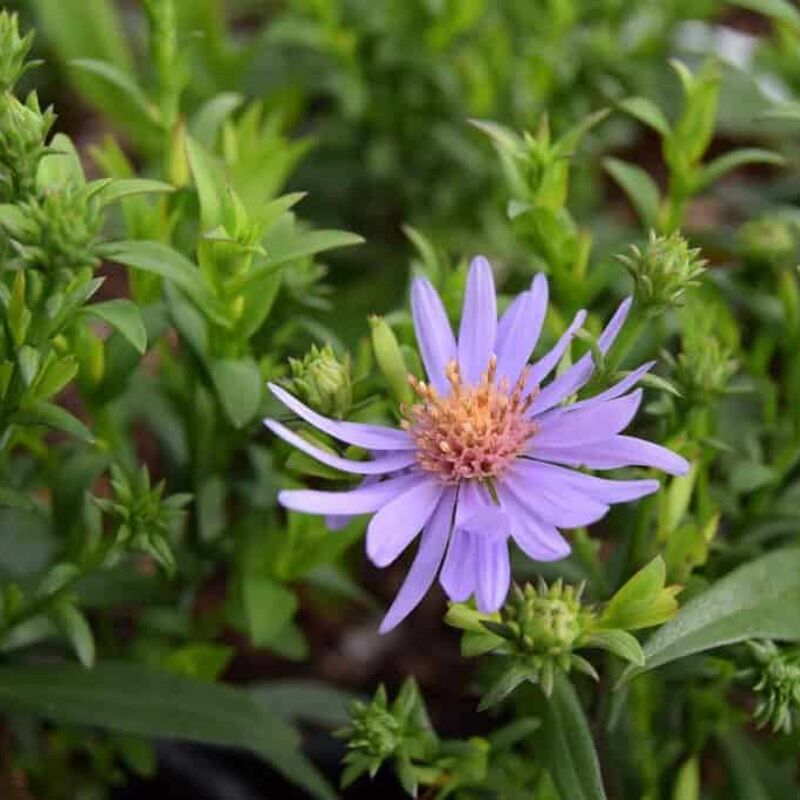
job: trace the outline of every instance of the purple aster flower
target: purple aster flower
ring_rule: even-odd
[[[411,381],[419,401],[404,412],[402,429],[328,419],[311,410],[278,386],[271,385],[272,392],[294,413],[329,436],[370,451],[372,460],[356,461],[337,456],[308,442],[275,420],[265,420],[275,434],[325,464],[366,478],[350,491],[285,490],[278,499],[288,509],[329,516],[331,527],[352,515],[372,514],[366,537],[367,556],[380,568],[392,563],[422,531],[414,562],[380,629],[385,633],[405,618],[421,600],[437,576],[449,599],[462,602],[474,595],[479,609],[491,613],[503,605],[510,583],[508,537],[531,559],[550,562],[565,557],[571,549],[558,529],[590,525],[604,516],[612,504],[635,500],[658,490],[657,480],[608,480],[576,471],[575,467],[605,470],[628,466],[654,467],[672,474],[684,474],[688,462],[665,447],[622,434],[639,408],[643,393],[632,388],[654,363],[644,364],[610,388],[589,399],[562,405],[588,382],[595,368],[591,352],[586,354],[562,374],[543,386],[586,318],[581,310],[550,352],[528,365],[545,320],[548,298],[547,279],[538,274],[529,290],[518,295],[498,321],[493,276],[487,259],[478,256],[471,264],[458,338],[454,336],[441,301],[429,280],[415,279],[411,294],[414,326],[429,382]],[[607,353],[630,311],[630,297],[622,303],[598,339],[599,350]]]

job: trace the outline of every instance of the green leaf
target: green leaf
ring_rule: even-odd
[[[619,109],[632,116],[658,133],[663,137],[669,136],[671,130],[669,122],[664,114],[658,106],[650,100],[644,97],[634,96],[621,101],[618,105]]]
[[[637,639],[626,631],[618,629],[593,631],[581,644],[586,646],[602,648],[638,666],[643,666],[645,662],[645,656]]]
[[[540,705],[542,712],[542,727],[534,733],[536,751],[558,790],[562,800],[605,800],[606,796],[603,786],[598,759],[587,721],[579,700],[570,681],[559,671],[555,677],[553,693],[549,700],[540,693]]]
[[[187,136],[186,145],[189,162],[199,199],[202,226],[205,231],[211,230],[223,222],[223,204],[228,190],[222,169],[211,154],[206,149],[193,139]]]
[[[139,194],[152,193],[166,193],[174,191],[174,187],[167,183],[158,180],[134,178],[106,180],[97,190],[93,196],[100,207],[108,206],[126,197]]]
[[[85,177],[80,157],[74,144],[70,138],[62,133],[56,133],[49,144],[48,153],[40,161],[37,170],[36,182],[40,189],[45,190],[55,185],[64,184],[72,184],[79,186],[85,183]]]
[[[524,148],[523,142],[519,136],[510,129],[498,123],[487,120],[469,119],[468,122],[483,133],[491,138],[494,143],[507,153],[514,154],[521,152]]]
[[[253,419],[259,408],[263,392],[263,380],[257,363],[251,359],[241,359],[239,360],[217,360],[210,363],[209,370],[221,404],[234,427],[241,428]]]
[[[144,117],[158,124],[159,116],[157,108],[152,104],[142,89],[130,75],[118,66],[105,61],[89,58],[76,58],[68,61],[68,66],[91,74],[99,78],[121,92]]]
[[[202,105],[193,116],[189,124],[189,130],[194,140],[209,150],[214,148],[219,130],[225,121],[244,101],[243,95],[233,92],[224,92],[216,95]]]
[[[84,615],[71,603],[66,601],[59,603],[50,610],[50,617],[71,645],[82,665],[87,668],[93,667],[95,660],[95,645],[92,631]]]
[[[27,219],[26,215],[19,206],[10,203],[0,204],[0,225],[12,236],[20,236],[25,230]]]
[[[800,641],[800,548],[785,548],[768,554],[737,568],[687,603],[673,619],[657,631],[645,645],[646,667],[629,669],[623,676],[623,680],[681,658],[751,638]]]
[[[627,195],[643,225],[649,228],[655,228],[657,224],[660,200],[659,188],[647,172],[638,166],[610,157],[603,160],[603,164],[606,170],[614,179]]]
[[[289,262],[311,256],[321,252],[341,247],[351,246],[363,243],[363,237],[348,232],[336,230],[301,231],[287,241],[282,241],[279,246],[270,247],[269,238],[265,241],[268,257],[266,265],[253,271],[251,279],[256,277],[263,269],[272,270]]]
[[[759,164],[782,165],[786,162],[782,156],[774,152],[760,148],[741,148],[717,157],[703,167],[697,179],[696,190],[701,190],[706,188],[717,181],[729,172],[739,167],[752,164]]]
[[[335,800],[336,795],[299,751],[300,740],[297,731],[245,692],[229,686],[197,681],[136,664],[101,662],[90,672],[75,666],[26,666],[0,668],[0,706],[4,711],[35,714],[59,723],[85,725],[154,738],[171,738],[250,750],[291,781],[322,800]]]
[[[683,763],[677,774],[673,788],[672,796],[672,800],[700,800],[700,772],[698,758],[694,756]]]
[[[674,616],[678,608],[675,596],[681,587],[666,586],[666,565],[662,557],[658,555],[629,579],[614,595],[607,604],[600,617],[599,624],[605,629],[635,630],[660,624]]]
[[[250,693],[273,712],[292,723],[304,721],[332,728],[345,726],[349,720],[349,706],[356,699],[356,695],[315,680],[288,679],[275,681],[251,688]]]
[[[242,599],[245,616],[251,641],[256,647],[267,647],[287,624],[297,609],[298,601],[294,593],[272,578],[245,574],[242,579]]]
[[[92,433],[83,423],[64,408],[45,402],[37,402],[20,411],[14,416],[15,422],[27,424],[37,424],[60,430],[86,442],[91,443],[95,441]]]
[[[147,332],[138,306],[130,300],[124,299],[115,299],[83,307],[82,312],[99,318],[106,322],[120,332],[136,349],[140,353],[144,353],[147,346]]]
[[[198,267],[178,251],[160,242],[141,240],[123,240],[115,242],[106,243],[97,248],[100,255],[106,258],[128,266],[158,275],[172,282],[200,307],[213,321],[225,327],[230,327],[230,321],[218,311],[216,299]]]

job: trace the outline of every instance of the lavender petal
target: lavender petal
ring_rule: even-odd
[[[655,467],[673,475],[683,475],[689,470],[689,464],[684,458],[664,447],[638,438],[622,435],[617,435],[602,441],[574,447],[552,445],[542,446],[536,449],[536,458],[545,461],[594,469],[612,469],[629,466]]]
[[[536,398],[531,410],[532,415],[540,414],[549,409],[576,392],[587,383],[594,371],[595,367],[593,354],[589,351],[583,356],[571,367],[547,386],[543,388]],[[627,297],[620,305],[598,339],[598,347],[603,354],[607,353],[619,333],[630,310],[632,299]]]
[[[548,298],[548,286],[545,276],[540,274],[534,278],[530,291],[522,293],[512,302],[498,323],[494,352],[497,358],[497,376],[499,381],[504,377],[514,384],[534,349],[539,338],[546,314]]]
[[[418,483],[383,506],[372,518],[367,528],[366,543],[367,555],[376,566],[383,567],[393,562],[416,536],[429,520],[444,491],[443,485],[434,479],[429,478]]]
[[[279,386],[269,383],[268,387],[279,400],[298,416],[325,433],[347,443],[369,449],[389,451],[410,450],[416,448],[413,440],[405,431],[378,425],[331,420],[312,410]]]
[[[277,421],[266,419],[264,424],[275,434],[290,444],[323,464],[352,474],[373,475],[387,474],[407,467],[415,462],[416,455],[412,450],[394,452],[377,459],[366,461],[358,461],[342,457],[331,453],[313,444]]]
[[[538,446],[556,445],[572,447],[601,440],[618,433],[630,424],[641,403],[643,391],[640,389],[622,397],[603,402],[588,403],[576,410],[570,405],[545,419],[539,419],[541,429],[531,438],[528,452],[535,457]]]
[[[452,524],[456,493],[456,489],[445,489],[434,512],[424,529],[414,561],[400,589],[380,626],[380,633],[387,633],[404,620],[419,603],[432,585],[443,559]]]
[[[474,385],[479,383],[482,374],[487,368],[495,342],[497,325],[496,299],[493,275],[488,261],[480,256],[473,259],[468,277],[458,340],[458,360],[462,377],[466,383]]]
[[[417,277],[412,284],[411,293],[412,312],[417,341],[430,384],[441,394],[447,394],[450,388],[446,375],[446,365],[457,358],[456,342],[444,308],[438,293],[427,279]]]
[[[296,490],[284,490],[279,493],[278,498],[279,503],[288,509],[312,514],[331,515],[346,515],[351,516],[375,512],[400,494],[417,485],[429,481],[428,477],[418,472],[413,472],[408,474],[400,475],[378,483],[360,486],[352,490],[336,492],[304,489]]]

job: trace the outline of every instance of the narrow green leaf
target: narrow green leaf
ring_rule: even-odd
[[[779,166],[785,163],[784,158],[778,154],[762,148],[741,148],[717,157],[703,167],[697,180],[697,191],[706,188],[720,179],[729,172],[742,166],[753,164],[766,164]]]
[[[660,201],[660,192],[654,180],[641,167],[610,157],[603,160],[603,164],[606,170],[614,179],[627,195],[643,225],[648,228],[656,228]]]
[[[540,694],[540,705],[543,713],[542,726],[534,734],[535,749],[563,800],[605,800],[606,796],[603,786],[598,759],[587,720],[575,691],[568,678],[559,671],[555,677],[553,694],[549,699]]]
[[[95,659],[95,645],[92,631],[85,617],[71,602],[61,602],[50,610],[50,617],[69,642],[82,665],[88,669],[94,666]]]
[[[289,679],[274,681],[257,686],[250,690],[251,695],[275,713],[290,723],[305,721],[332,728],[344,726],[349,722],[349,706],[356,699],[356,695],[315,680]]]
[[[360,244],[364,241],[363,237],[348,232],[336,230],[318,230],[314,231],[300,232],[288,242],[282,242],[280,247],[270,248],[269,241],[265,243],[268,255],[268,259],[265,268],[271,270],[289,262],[317,254],[332,249]],[[251,277],[255,277],[260,270],[254,270]]]
[[[259,408],[263,392],[263,382],[258,364],[253,359],[242,359],[240,360],[218,360],[210,363],[210,374],[222,406],[234,427],[240,428],[253,419]]]
[[[191,137],[186,136],[187,153],[192,174],[199,198],[202,226],[205,231],[211,230],[222,223],[223,211],[223,205],[228,189],[222,170],[213,157],[206,149]]]
[[[89,443],[94,443],[94,437],[92,433],[83,423],[64,408],[45,402],[37,402],[26,408],[19,411],[14,418],[15,422],[26,424],[38,424],[62,431]]]
[[[132,301],[125,299],[115,299],[83,307],[82,312],[99,318],[106,322],[120,332],[136,349],[140,353],[144,353],[147,346],[147,332],[139,308]]]
[[[33,665],[0,668],[0,708],[6,711],[39,715],[56,722],[101,727],[109,730],[155,738],[170,738],[245,749],[258,755],[291,781],[322,800],[335,800],[336,795],[299,751],[300,740],[297,731],[244,691],[232,687],[194,680],[131,663],[100,662],[91,672],[75,666]]]
[[[213,321],[225,327],[230,327],[230,321],[218,311],[216,299],[198,267],[194,263],[179,252],[165,244],[156,241],[138,240],[124,240],[104,244],[98,248],[99,254],[106,258],[128,266],[158,275],[172,282],[200,307]]]
[[[68,62],[68,66],[91,74],[101,79],[123,93],[128,100],[147,118],[158,123],[158,112],[141,88],[129,74],[119,67],[106,61],[88,58],[76,58]]]
[[[215,144],[218,133],[222,125],[228,118],[244,101],[243,95],[233,92],[224,92],[214,96],[202,105],[192,117],[189,123],[189,130],[192,136],[199,144],[208,149],[213,149]]]
[[[785,548],[768,554],[737,568],[687,603],[676,616],[656,632],[645,645],[644,650],[647,661],[645,667],[628,669],[623,676],[623,681],[677,659],[725,645],[755,638],[800,641],[800,548]]]
[[[659,107],[650,100],[644,97],[634,96],[623,100],[618,104],[618,108],[653,129],[663,137],[669,136],[671,130],[669,121]]]
[[[645,657],[639,642],[632,634],[620,629],[597,630],[590,634],[584,643],[588,646],[596,647],[606,650],[636,665],[641,666],[645,665]]]
[[[672,796],[672,800],[700,800],[700,771],[699,762],[696,756],[692,756],[682,765],[677,774],[673,788]]]
[[[126,197],[139,194],[152,193],[166,193],[174,191],[174,187],[167,183],[158,180],[135,178],[127,178],[105,181],[94,194],[95,201],[102,207],[108,206]]]

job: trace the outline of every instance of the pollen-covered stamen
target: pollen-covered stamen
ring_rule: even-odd
[[[439,396],[435,389],[411,376],[409,380],[420,401],[409,409],[404,409],[405,419],[402,425],[416,440],[418,464],[451,485],[465,479],[488,479],[499,475],[525,448],[526,442],[537,430],[537,424],[525,417],[534,399],[534,394],[524,394],[528,371],[523,372],[512,389],[506,377],[496,384],[496,358],[492,355],[488,368],[477,386],[471,387],[463,383],[457,362],[452,361],[447,365],[446,374],[452,390],[446,397]]]

